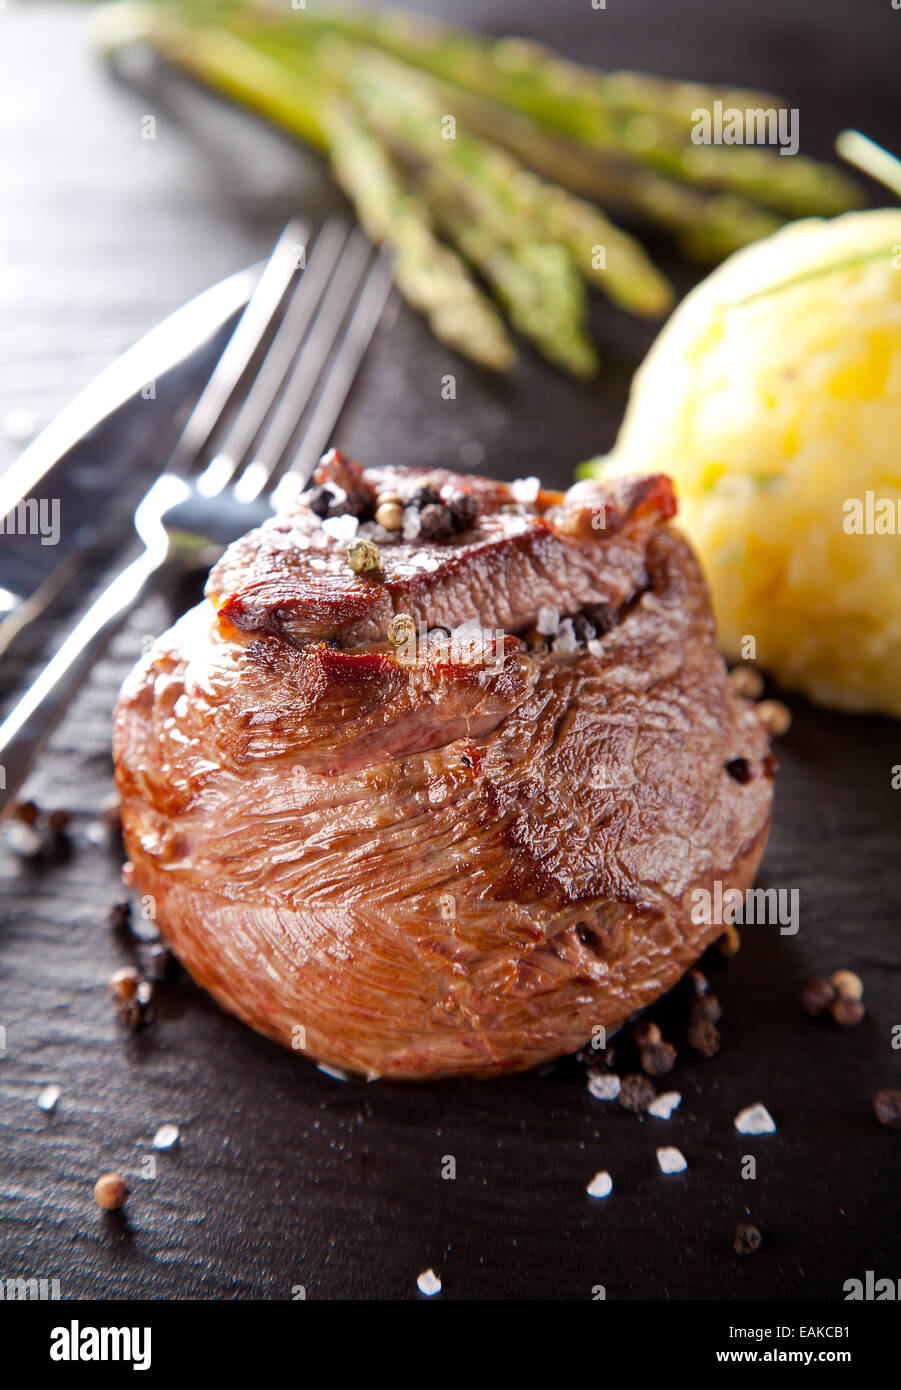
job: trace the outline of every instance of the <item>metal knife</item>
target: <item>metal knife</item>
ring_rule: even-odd
[[[0,655],[23,629],[42,613],[78,571],[83,556],[90,551],[114,507],[118,482],[127,482],[129,492],[149,482],[166,460],[159,438],[172,430],[174,417],[199,394],[259,276],[262,263],[233,274],[191,300],[151,330],[106,369],[65,408],[0,477]],[[117,424],[122,446],[114,450],[111,432]]]

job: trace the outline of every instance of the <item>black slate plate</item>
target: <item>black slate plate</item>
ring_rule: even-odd
[[[73,812],[69,862],[30,865],[3,846],[2,1019],[7,1039],[0,1070],[5,1177],[0,1200],[0,1271],[60,1278],[64,1297],[290,1297],[300,1283],[310,1298],[411,1297],[422,1268],[439,1269],[446,1298],[588,1298],[600,1282],[610,1298],[840,1298],[843,1281],[868,1269],[891,1272],[897,1251],[897,1136],[875,1122],[870,1101],[877,1088],[898,1082],[898,1053],[890,1046],[898,999],[899,794],[891,788],[892,765],[900,756],[897,725],[882,720],[842,718],[793,701],[795,726],[781,745],[775,821],[759,884],[800,891],[801,927],[793,938],[772,927],[746,928],[742,953],[727,963],[714,954],[709,970],[724,1007],[722,1053],[711,1061],[684,1056],[660,1088],[679,1088],[684,1102],[669,1122],[634,1116],[588,1096],[582,1067],[565,1061],[546,1074],[493,1083],[404,1087],[337,1082],[226,1017],[184,976],[161,993],[156,1023],[135,1035],[122,1030],[106,1001],[105,979],[133,953],[104,923],[122,859],[117,846],[97,842],[96,808],[110,785],[109,714],[117,685],[142,639],[168,622],[168,604],[154,599],[124,633],[72,709],[32,781],[38,804]],[[865,979],[868,1018],[847,1031],[801,1014],[797,992],[807,977],[843,965]],[[94,1178],[111,1166],[135,1177],[126,1220],[100,1215],[90,1199]],[[731,1125],[737,1110],[762,1099],[778,1123],[777,1135],[743,1140]],[[143,1179],[155,1127],[168,1119],[181,1125],[180,1149],[156,1156],[156,1179]],[[730,1248],[734,1226],[747,1218],[765,1232],[762,1252],[741,1262]],[[94,445],[122,455],[130,430],[127,407],[104,424]],[[683,1148],[690,1169],[667,1179],[656,1170],[655,1147],[668,1142]],[[614,1196],[592,1202],[584,1188],[599,1167],[614,1174]],[[678,1040],[686,999],[677,991],[661,1015]],[[39,1112],[34,1097],[51,1081],[63,1089],[55,1114]],[[182,398],[204,374],[195,360],[172,398]],[[756,1179],[740,1176],[746,1154],[757,1157]],[[443,1178],[452,1156],[457,1177]]]
[[[892,790],[892,768],[901,761],[897,723],[840,717],[791,699],[795,726],[780,746],[775,821],[759,884],[801,891],[801,928],[794,938],[766,926],[747,930],[739,956],[709,965],[724,1010],[722,1052],[711,1061],[683,1056],[666,1084],[682,1091],[683,1104],[669,1123],[639,1118],[589,1097],[581,1067],[566,1061],[549,1072],[491,1084],[402,1087],[336,1082],[223,1015],[184,975],[160,996],[157,1022],[141,1034],[124,1033],[106,1002],[106,978],[133,955],[104,922],[108,904],[118,893],[119,847],[96,842],[96,810],[110,786],[109,718],[118,685],[147,635],[161,631],[188,594],[150,601],[119,638],[57,732],[28,789],[42,805],[72,812],[69,862],[28,865],[1,844],[0,1018],[6,1050],[0,1054],[0,1274],[58,1278],[64,1298],[292,1298],[301,1284],[310,1298],[417,1298],[416,1275],[431,1265],[442,1275],[444,1299],[589,1299],[598,1284],[614,1299],[842,1299],[844,1282],[869,1271],[898,1277],[898,1135],[875,1123],[870,1099],[881,1086],[901,1084],[901,1052],[891,1047],[898,1005],[901,792]],[[490,382],[445,355],[406,313],[366,371],[340,441],[360,457],[477,464],[508,478],[539,471],[549,485],[566,485],[579,458],[611,442],[631,374],[654,331],[606,311],[598,312],[608,370],[597,388],[574,388],[529,359],[512,382]],[[847,117],[885,137],[890,112],[843,67],[840,112],[816,75],[816,54],[843,53],[842,37],[864,44],[857,18],[807,5],[805,22],[786,19],[772,0],[749,53],[740,24],[705,72],[683,15],[656,9],[650,30],[641,10],[610,16],[619,61],[708,76],[732,75],[803,95],[811,126],[826,133]],[[801,1014],[797,993],[806,978],[843,965],[865,980],[868,1019],[845,1031]],[[96,1175],[113,1166],[132,1176],[133,1193],[124,1219],[101,1215],[90,1197]],[[737,1110],[760,1099],[779,1124],[776,1135],[742,1140],[731,1125]],[[154,1129],[168,1119],[182,1126],[181,1148],[156,1156],[156,1178],[144,1178]],[[762,1251],[743,1261],[732,1252],[732,1231],[746,1219],[763,1230]],[[661,1177],[653,1150],[664,1142],[682,1147],[690,1167],[681,1177]],[[603,15],[578,19],[570,9],[559,41],[574,50]],[[99,441],[120,464],[131,438],[122,416]],[[612,1198],[593,1203],[584,1188],[599,1167],[614,1174]],[[78,588],[81,601],[120,540],[112,533]],[[539,18],[498,10],[493,27],[541,29]],[[34,1097],[51,1081],[63,1087],[55,1114],[38,1111]],[[676,1034],[685,1000],[677,993],[662,1012]],[[441,401],[445,372],[457,375],[456,403]],[[740,1176],[745,1154],[757,1156],[756,1179]],[[456,1160],[456,1178],[442,1178],[448,1156]],[[13,666],[2,673],[10,686],[24,673]]]

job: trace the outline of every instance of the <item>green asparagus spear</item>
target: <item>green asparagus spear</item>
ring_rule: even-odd
[[[341,105],[321,68],[295,53],[290,68],[266,52],[217,26],[180,24],[175,14],[160,7],[132,7],[129,16],[130,36],[148,38],[160,52],[219,90],[236,97],[321,149],[330,149],[336,175],[353,201],[363,227],[374,240],[389,244],[395,255],[395,278],[402,295],[426,317],[436,337],[481,365],[496,370],[508,370],[516,361],[515,349],[493,304],[479,289],[458,256],[437,240],[424,207],[405,195],[379,142],[355,122]],[[116,28],[107,27],[105,38],[110,42],[121,42],[126,35],[124,10],[117,6]]]
[[[225,95],[241,102],[323,152],[329,147],[321,116],[327,100],[314,52],[293,51],[290,65],[270,55],[264,48],[231,31],[222,20],[231,8],[213,3],[201,6],[163,3],[137,3],[127,0],[123,3],[104,6],[94,15],[94,36],[100,46],[111,52],[130,42],[144,41],[177,66]]]
[[[717,262],[752,241],[767,236],[784,224],[782,218],[735,194],[718,191],[707,192],[664,177],[623,157],[601,157],[545,131],[530,119],[465,95],[458,105],[461,115],[472,130],[501,144],[532,169],[558,185],[602,202],[609,211],[621,214],[636,213],[674,233],[684,254],[704,262]]]
[[[432,190],[439,183],[447,186],[464,207],[468,205],[500,242],[552,242],[565,246],[582,273],[628,310],[656,317],[667,311],[672,301],[672,289],[636,240],[610,222],[597,208],[534,176],[504,151],[464,130],[434,102],[429,86],[396,62],[374,55],[357,62],[356,90],[369,122],[386,140],[399,142],[433,169]]]
[[[320,29],[293,33],[287,47],[281,31],[249,21],[244,5],[135,4],[129,1],[99,9],[95,26],[99,40],[111,47],[131,39],[144,38],[175,63],[221,91],[242,101],[320,150],[329,145],[318,115],[323,99],[316,96],[325,75],[320,53],[323,35]],[[707,196],[621,161],[605,164],[585,157],[584,152],[542,132],[530,119],[494,106],[483,114],[486,133],[504,117],[496,132],[515,153],[553,175],[573,174],[572,181],[624,211],[636,211],[676,232],[683,250],[701,260],[715,261],[781,225],[781,220],[727,194]],[[460,111],[470,118],[478,116],[480,103],[465,99]],[[327,84],[335,90],[333,74]]]
[[[515,353],[496,311],[433,225],[477,268],[516,325],[552,360],[581,376],[597,366],[586,328],[586,299],[577,271],[630,311],[656,316],[668,309],[672,290],[640,245],[596,207],[566,189],[589,194],[609,208],[637,211],[675,232],[686,252],[714,260],[782,225],[760,202],[799,212],[852,202],[846,180],[806,160],[783,161],[765,150],[693,145],[689,140],[688,107],[719,99],[734,105],[773,104],[772,99],[625,73],[603,74],[563,61],[544,48],[518,40],[495,41],[438,26],[406,13],[294,12],[244,0],[123,0],[100,11],[100,24],[109,45],[144,36],[174,62],[331,155],[335,169],[371,235],[393,246],[400,291],[427,316],[436,335],[490,367],[506,367]],[[441,117],[449,111],[457,125],[446,140]],[[416,176],[419,198],[403,184]]]
[[[496,235],[489,224],[471,215],[459,198],[429,172],[422,185],[442,232],[451,239],[466,259],[477,268],[504,307],[513,325],[551,362],[583,380],[595,375],[599,364],[587,330],[587,306],[584,287],[565,247],[551,243],[508,241]]]
[[[508,370],[516,361],[516,352],[500,318],[490,301],[480,292],[457,255],[436,239],[424,207],[401,188],[384,148],[372,132],[350,114],[346,106],[334,106],[327,121],[332,163],[337,178],[354,203],[362,225],[373,240],[390,244],[395,254],[395,277],[398,288],[411,305],[425,315],[436,337],[483,366],[496,370]]]
[[[565,60],[539,44],[519,39],[493,40],[407,12],[389,10],[376,14],[365,11],[306,13],[299,24],[281,23],[280,30],[296,36],[304,25],[330,29],[383,48],[401,60],[528,116],[563,138],[601,155],[624,154],[674,179],[730,190],[789,216],[832,215],[860,204],[860,190],[840,171],[797,155],[788,160],[762,147],[693,144],[690,138],[697,109],[711,109],[715,101],[743,110],[777,108],[779,101],[764,94],[715,88],[695,83],[672,82],[632,73],[604,74]],[[273,15],[270,4],[257,11]]]
[[[443,232],[490,285],[513,323],[548,359],[581,378],[595,374],[598,362],[587,331],[587,299],[567,247],[539,239],[538,229],[525,224],[509,185],[510,161],[503,152],[455,134],[452,139],[442,141],[440,113],[415,100],[408,89],[401,101],[395,82],[389,93],[374,75],[380,65],[370,63],[356,69],[356,96],[365,124],[402,155],[424,160],[428,169],[420,185]]]
[[[664,178],[622,157],[603,158],[544,130],[530,118],[437,80],[431,86],[435,102],[458,113],[462,124],[489,141],[502,145],[521,162],[557,185],[595,199],[611,209],[627,214],[636,212],[675,234],[684,253],[703,261],[717,261],[755,240],[774,232],[783,224],[781,218],[732,193],[707,193]],[[663,310],[669,289],[649,281],[643,286],[647,300],[642,308],[610,283],[604,285],[611,297],[633,311],[654,316],[656,299]],[[614,227],[608,242],[600,231],[581,245],[608,244],[625,233]],[[659,273],[645,257],[644,265],[659,282]],[[639,264],[633,260],[633,284],[638,282]],[[631,250],[643,253],[639,243],[630,238]],[[584,266],[589,278],[595,279],[595,266]],[[574,206],[574,219],[581,220]]]

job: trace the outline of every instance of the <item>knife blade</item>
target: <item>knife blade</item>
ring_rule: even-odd
[[[119,490],[140,493],[165,460],[158,441],[169,432],[181,408],[199,394],[259,276],[261,264],[239,271],[196,296],[152,329],[107,368],[64,409],[0,477],[0,653],[4,652],[23,628],[41,613],[78,572],[79,562],[96,541],[98,531],[109,522]]]

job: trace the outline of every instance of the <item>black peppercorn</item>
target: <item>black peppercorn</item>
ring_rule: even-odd
[[[623,1078],[618,1099],[620,1104],[625,1108],[635,1113],[644,1113],[657,1096],[654,1086],[644,1076],[633,1074]]]
[[[311,511],[320,518],[326,518],[335,500],[335,494],[333,490],[327,487],[317,485],[306,491],[303,495],[303,499]]]
[[[49,813],[42,838],[42,849],[44,854],[49,857],[52,862],[59,864],[65,863],[71,858],[72,850],[72,842],[67,831],[67,827],[69,819],[68,813],[61,811]]]
[[[146,979],[153,983],[163,984],[172,972],[173,958],[168,948],[161,943],[152,943],[140,949],[138,954]]]
[[[349,491],[343,500],[334,502],[329,509],[329,516],[345,515],[349,514],[361,521],[370,520],[373,514],[373,504],[371,496],[361,491]]]
[[[693,998],[690,1005],[691,1022],[705,1022],[713,1024],[717,1023],[722,1015],[722,1008],[716,996],[709,992]]]
[[[573,626],[576,638],[579,643],[583,645],[596,638],[597,634],[597,630],[595,626],[585,614],[578,614],[573,620]]]
[[[662,1040],[648,1045],[641,1050],[640,1056],[641,1064],[645,1072],[652,1076],[664,1075],[672,1070],[677,1057],[676,1048],[671,1044]]]
[[[885,1088],[877,1093],[873,1102],[874,1113],[881,1124],[891,1128],[901,1128],[901,1090],[889,1088]]]
[[[524,635],[523,639],[527,649],[532,655],[542,659],[547,656],[550,650],[550,646],[547,637],[535,628],[530,628]]]
[[[431,484],[423,483],[414,490],[408,499],[407,505],[422,509],[429,505],[438,504],[442,501],[438,488]]]
[[[597,635],[602,635],[610,630],[614,626],[615,618],[615,611],[609,603],[601,603],[596,605],[589,606],[585,611],[587,616],[595,626]]]
[[[472,526],[478,516],[478,505],[472,493],[462,490],[455,490],[446,498],[446,505],[451,513],[455,526],[459,530],[466,530]]]
[[[110,907],[108,913],[108,920],[110,927],[117,931],[126,931],[130,925],[131,917],[131,908],[128,901],[121,900],[113,903]]]
[[[442,539],[452,535],[454,528],[453,518],[449,508],[439,503],[429,503],[421,508],[419,515],[421,532],[422,537],[430,539]]]
[[[755,1226],[748,1224],[739,1224],[736,1229],[733,1244],[734,1251],[741,1256],[756,1252],[761,1247],[762,1239],[760,1230]]]
[[[805,1012],[813,1016],[817,1016],[829,1009],[837,997],[837,991],[834,985],[827,979],[818,978],[811,980],[805,984],[800,997],[802,1006]]]
[[[713,1023],[705,1021],[698,1021],[692,1023],[686,1031],[686,1040],[692,1048],[707,1057],[712,1057],[718,1052],[720,1044],[720,1033]]]

